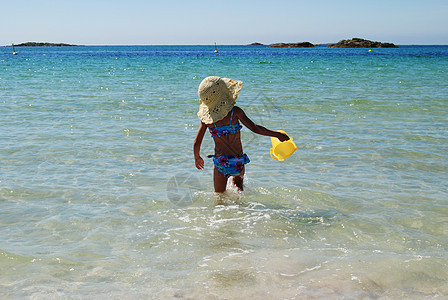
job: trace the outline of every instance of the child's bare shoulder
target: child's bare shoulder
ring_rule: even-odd
[[[233,111],[234,109],[234,113],[239,114],[244,114],[244,110],[238,106],[234,106]]]
[[[242,119],[247,118],[246,114],[243,109],[238,106],[234,106],[234,114],[240,119]]]

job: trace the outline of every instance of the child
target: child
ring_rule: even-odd
[[[290,138],[284,133],[271,130],[256,124],[248,118],[243,110],[235,105],[237,97],[242,87],[242,82],[226,78],[222,78],[215,76],[211,76],[204,79],[199,86],[198,90],[200,106],[197,114],[201,122],[194,143],[194,150],[195,164],[198,169],[204,169],[204,161],[200,155],[200,149],[206,129],[208,128],[215,142],[215,154],[207,156],[213,159],[215,165],[214,170],[214,184],[215,192],[220,193],[225,192],[228,178],[233,175],[233,182],[239,190],[243,190],[244,165],[250,162],[248,156],[243,153],[240,134],[241,126],[239,121],[249,129],[255,133],[262,135],[275,137],[284,142]]]

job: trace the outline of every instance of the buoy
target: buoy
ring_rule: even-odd
[[[369,49],[369,52],[372,52],[372,49]]]
[[[17,55],[18,54],[15,50],[14,45],[12,42],[13,51],[13,55]]]
[[[217,46],[216,45],[216,41],[215,44],[215,51],[213,52],[218,53]]]

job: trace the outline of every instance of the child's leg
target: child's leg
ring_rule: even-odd
[[[239,191],[243,191],[243,179],[245,171],[243,167],[242,173],[241,171],[240,175],[233,177],[233,184],[237,187]]]
[[[214,167],[214,184],[215,192],[220,193],[224,193],[226,189],[227,182],[227,178],[221,173],[220,173],[216,167]]]

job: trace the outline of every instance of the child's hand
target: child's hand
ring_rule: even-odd
[[[205,164],[204,165],[204,161],[200,156],[196,158],[195,159],[195,164],[197,169],[203,169]]]
[[[277,132],[277,138],[282,142],[286,141],[290,139],[288,135],[284,133],[280,132]]]

